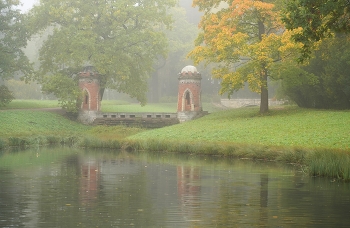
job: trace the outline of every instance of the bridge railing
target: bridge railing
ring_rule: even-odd
[[[135,113],[115,112],[113,113],[101,113],[97,115],[97,118],[109,118],[124,119],[128,118],[132,119],[133,118],[150,119],[155,118],[166,119],[170,119],[177,118],[177,113]]]

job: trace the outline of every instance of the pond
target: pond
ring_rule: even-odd
[[[153,227],[348,227],[350,223],[350,184],[324,178],[310,177],[297,167],[273,163],[212,157],[143,152],[133,153],[110,151],[87,151],[71,148],[38,148],[24,151],[0,153],[0,227]]]

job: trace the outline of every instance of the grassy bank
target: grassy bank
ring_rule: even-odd
[[[56,114],[39,111],[11,110],[0,112],[0,148],[11,146],[22,146],[56,144],[72,144],[82,147],[107,148],[133,150],[148,150],[153,151],[216,155],[250,159],[273,160],[288,163],[294,163],[300,165],[304,171],[308,172],[312,175],[317,175],[350,180],[350,117],[350,111],[332,111],[301,109],[294,107],[282,107],[271,110],[269,114],[260,116],[257,108],[236,109],[216,112],[199,119],[181,124],[159,129],[151,130],[118,126],[113,127],[99,126],[95,127],[83,125],[69,120]],[[168,112],[166,107],[162,109],[158,111]],[[131,112],[136,112],[133,107]],[[151,106],[147,108],[155,108]]]
[[[66,144],[71,145],[73,144],[78,145],[84,141],[96,142],[90,146],[97,144],[100,145],[116,139],[120,140],[128,136],[129,136],[145,130],[136,128],[128,128],[121,126],[110,127],[96,126],[97,127],[87,126],[70,120],[57,114],[44,111],[22,110],[8,110],[4,111],[0,111],[0,149],[13,146],[17,146],[24,147],[34,145]]]
[[[258,114],[258,108],[253,108],[235,109],[214,113],[194,121],[187,122],[183,124],[159,129],[138,134],[130,138],[136,140],[158,140],[165,141],[169,140],[193,142],[200,141],[220,143],[228,143],[274,147],[298,147],[310,149],[316,148],[337,149],[350,150],[350,111],[323,111],[295,108],[297,107],[286,107],[282,109],[272,109],[269,114],[262,116]]]

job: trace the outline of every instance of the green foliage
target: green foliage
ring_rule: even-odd
[[[27,58],[23,53],[22,48],[26,46],[27,36],[27,32],[25,26],[23,15],[20,14],[20,11],[15,9],[20,3],[19,1],[7,1],[0,1],[0,35],[1,33],[0,42],[0,78],[7,79],[12,78],[20,72],[21,74],[28,75],[32,73],[32,69]]]
[[[315,42],[327,37],[332,36],[332,32],[350,32],[350,25],[348,21],[350,9],[350,5],[348,0],[316,0],[312,1],[308,0],[295,0],[291,1],[285,1],[286,5],[282,12],[282,19],[287,29],[295,29],[300,27],[304,30],[300,33],[294,35],[294,39],[298,42],[304,43],[302,55],[300,59],[302,61],[311,56],[313,46]]]
[[[303,67],[285,69],[282,84],[282,88],[287,96],[301,107],[331,109],[350,109],[350,78],[349,76],[350,66],[349,62],[350,58],[350,43],[348,40],[348,36],[340,35],[334,38],[324,39],[315,52],[314,58],[310,59],[309,64]]]
[[[57,73],[57,74],[46,77],[42,80],[43,85],[42,90],[48,93],[52,93],[58,98],[58,102],[61,107],[65,109],[69,112],[77,112],[80,105],[81,98],[82,96],[81,91],[78,86],[78,82],[76,78],[67,77],[67,75],[63,73]]]
[[[0,107],[3,106],[5,106],[11,102],[14,98],[13,94],[6,86],[2,85],[0,85]]]
[[[147,79],[152,70],[155,59],[166,54],[167,42],[164,33],[160,31],[161,27],[169,27],[171,23],[171,18],[168,14],[168,8],[175,4],[175,0],[158,0],[132,1],[128,0],[114,1],[95,0],[79,1],[69,1],[43,0],[29,12],[28,18],[30,31],[33,35],[53,28],[52,35],[48,36],[40,50],[40,69],[37,76],[29,79],[35,79],[42,83],[44,91],[53,92],[59,98],[62,105],[68,108],[76,108],[73,100],[78,95],[73,87],[76,87],[75,74],[61,74],[62,69],[79,69],[88,64],[93,66],[101,76],[101,87],[115,89],[119,92],[124,92],[137,99],[143,104],[145,103],[145,94],[147,90]],[[64,75],[69,79],[63,80]],[[66,92],[59,92],[63,88]],[[54,76],[54,79],[47,79]],[[72,83],[69,87],[65,86]]]
[[[18,99],[41,99],[43,96],[42,92],[41,94],[41,89],[39,85],[35,83],[26,84],[25,82],[21,80],[16,80],[12,79],[6,81],[6,85],[13,93],[15,98]]]

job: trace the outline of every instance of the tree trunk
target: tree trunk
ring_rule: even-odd
[[[268,75],[267,72],[266,65],[262,63],[261,68],[260,78],[261,82],[261,94],[260,113],[263,113],[261,114],[268,112],[268,95],[267,76]],[[265,26],[263,21],[259,19],[258,23],[259,33],[259,40],[262,41],[262,35],[265,34]]]
[[[269,109],[268,100],[268,95],[267,78],[267,69],[263,70],[261,77],[262,86],[261,87],[261,98],[260,109],[260,113],[267,113]]]

